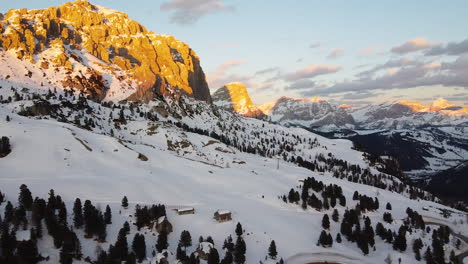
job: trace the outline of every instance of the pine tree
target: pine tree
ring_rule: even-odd
[[[272,240],[269,247],[268,252],[269,255],[272,259],[276,259],[278,253],[276,247],[275,241],[273,240]]]
[[[96,232],[95,232],[98,237],[98,240],[101,242],[105,242],[107,237],[106,224],[104,218],[104,217],[100,211],[96,219]]]
[[[436,238],[432,240],[432,246],[433,250],[432,252],[433,258],[436,263],[445,263],[445,254],[443,246],[443,244],[436,236]]]
[[[387,201],[386,208],[388,210],[392,210],[392,207],[390,203],[388,202]]]
[[[245,260],[246,246],[245,242],[241,236],[238,236],[235,247],[234,252],[234,261],[239,264],[245,263]]]
[[[432,252],[430,248],[431,247],[427,247],[427,250],[425,251],[424,258],[426,261],[426,263],[430,264],[434,264],[435,263],[434,260]]]
[[[335,239],[337,243],[341,243],[342,241],[342,239],[340,233],[337,233],[336,238],[337,239]]]
[[[187,231],[185,230],[181,232],[180,241],[179,239],[179,244],[184,247],[185,252],[186,250],[186,248],[192,246],[192,239],[189,231]]]
[[[104,215],[104,220],[105,224],[112,224],[112,215],[111,210],[108,204],[106,207],[106,209]]]
[[[182,247],[179,243],[176,251],[176,259],[180,261],[180,262],[184,262],[186,260],[187,256],[185,251],[181,249],[183,248]]]
[[[189,258],[188,260],[188,264],[199,264],[199,259],[194,255],[196,254],[192,253]]]
[[[128,201],[128,200],[126,196],[124,196],[122,200],[121,206],[126,209],[127,207],[128,209],[128,204],[129,206]]]
[[[359,194],[356,190],[353,195],[353,200],[359,200]]]
[[[73,209],[73,217],[74,227],[79,229],[80,228],[83,226],[83,216],[81,200],[78,198],[76,198]]]
[[[26,210],[31,210],[33,202],[32,194],[31,193],[27,186],[24,184],[23,183],[20,187],[20,192],[18,200],[19,204],[23,206]]]
[[[219,264],[220,260],[220,258],[217,250],[215,249],[217,248],[211,248],[208,257],[207,264]]]
[[[332,220],[335,222],[338,222],[339,220],[339,213],[337,209],[334,209],[332,216]]]
[[[222,259],[220,263],[223,264],[232,264],[234,263],[234,259],[233,254],[231,251],[227,251],[225,254],[224,258]]]
[[[119,231],[117,240],[114,247],[116,255],[117,258],[122,260],[127,258],[128,254],[128,246],[126,234],[125,230],[122,227]]]
[[[423,247],[423,245],[422,240],[418,238],[419,239],[414,240],[413,247],[413,251],[415,254],[415,259],[419,261],[420,259],[421,261],[421,255],[420,251]]]
[[[393,244],[393,248],[402,252],[406,250],[407,246],[406,237],[406,228],[405,226],[401,226],[397,235],[394,240]]]
[[[131,233],[130,232],[130,226],[128,222],[126,220],[125,223],[124,222],[123,227],[127,234]]]
[[[236,226],[235,233],[236,231],[237,236],[242,236],[243,232],[242,225],[238,222]]]
[[[322,227],[325,229],[329,230],[330,228],[330,223],[329,218],[327,214],[325,214],[322,219]]]
[[[223,248],[224,249],[228,251],[232,251],[234,250],[234,246],[235,246],[233,242],[232,236],[230,234],[227,239],[224,241]]]
[[[18,242],[17,247],[16,254],[18,261],[18,263],[37,263],[39,260],[39,256],[37,247],[35,241],[29,240],[27,241],[22,241]]]
[[[144,235],[139,235],[141,234],[136,233],[133,240],[132,245],[132,249],[136,256],[136,257],[139,262],[143,261],[144,258],[146,258],[146,246],[145,239]]]
[[[385,212],[383,215],[383,219],[385,222],[392,223],[393,221],[393,219],[391,213]]]
[[[8,201],[5,207],[4,216],[4,222],[7,223],[11,222],[14,213],[13,206],[10,201]]]
[[[160,254],[163,250],[167,249],[168,245],[167,233],[164,231],[163,231],[158,234],[158,239],[156,244],[156,248]]]

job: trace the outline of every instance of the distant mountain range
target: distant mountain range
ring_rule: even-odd
[[[245,85],[238,83],[232,83],[224,86],[216,91],[213,95],[214,104],[224,109],[237,112],[242,115],[250,117],[254,116],[267,118],[272,122],[288,126],[300,126],[322,131],[334,131],[340,129],[402,129],[429,125],[448,126],[468,125],[468,106],[457,106],[442,98],[426,105],[419,102],[405,101],[388,102],[371,105],[356,109],[345,105],[336,106],[323,99],[316,97],[310,99],[281,97],[269,103],[258,105],[253,104]]]
[[[396,156],[403,170],[410,175],[420,177],[453,167],[466,160],[468,156],[468,137],[464,135],[468,128],[468,107],[457,106],[442,98],[426,105],[419,102],[407,101],[386,102],[355,109],[348,106],[336,106],[321,98],[301,99],[281,97],[269,103],[255,106],[252,101],[244,84],[229,84],[215,92],[213,96],[213,104],[230,111],[235,111],[244,116],[262,118],[286,126],[292,126],[301,127],[316,133],[332,138],[348,138],[367,151],[379,156]],[[229,86],[229,93],[223,92]]]

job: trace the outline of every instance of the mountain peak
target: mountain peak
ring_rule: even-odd
[[[428,111],[430,112],[434,112],[446,109],[447,108],[455,107],[457,106],[453,104],[447,100],[443,98],[438,98],[438,99],[431,103],[427,105]]]
[[[253,112],[257,113],[258,109],[253,103],[248,93],[246,85],[240,82],[233,82],[225,85],[217,90],[212,96],[213,100],[217,106],[224,108],[231,111],[234,111],[242,115],[250,116]]]
[[[163,36],[147,31],[144,26],[129,18],[127,14],[92,4],[84,0],[77,0],[60,6],[34,10],[20,9],[11,9],[0,21],[0,41],[3,51],[12,53],[21,61],[27,60],[32,64],[44,65],[51,63],[54,68],[65,68],[66,76],[56,77],[61,80],[56,88],[72,87],[82,90],[95,100],[139,100],[150,101],[156,94],[165,95],[176,95],[182,93],[192,96],[196,99],[210,103],[211,99],[205,76],[196,53],[186,44],[170,36]],[[110,75],[113,80],[99,83],[100,90],[86,89],[82,84],[82,72],[94,72],[92,80],[104,80],[104,76]],[[91,63],[87,55],[93,55],[98,61]],[[41,79],[38,83],[50,83],[50,79]],[[53,57],[46,58],[45,53]],[[108,70],[103,73],[103,68]]]

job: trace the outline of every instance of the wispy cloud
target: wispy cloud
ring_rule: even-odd
[[[414,52],[431,48],[437,46],[437,44],[429,42],[427,39],[423,38],[416,38],[409,40],[398,46],[391,48],[391,52],[398,54],[404,54]]]
[[[312,78],[321,75],[329,74],[338,72],[341,68],[341,67],[334,65],[318,64],[320,65],[310,65],[306,67],[293,72],[287,73],[283,78],[284,80],[289,81],[296,81],[302,79]]]
[[[439,85],[447,87],[462,87],[468,90],[468,54],[463,54],[454,61],[441,63],[436,61],[428,62],[408,59],[400,60],[391,60],[384,64],[376,66],[370,71],[358,74],[356,80],[338,82],[333,85],[326,87],[316,87],[303,92],[303,96],[318,95],[326,95],[343,93],[348,92],[370,92],[378,90],[407,89],[429,86]],[[391,69],[382,74],[377,74],[377,69]]]
[[[370,55],[375,54],[380,52],[381,47],[379,46],[370,46],[364,49],[359,52],[359,55]]]
[[[242,81],[238,79],[245,79],[245,77],[236,76],[231,74],[229,74],[229,71],[238,66],[245,64],[245,62],[241,60],[229,60],[215,68],[213,71],[207,74],[207,80],[210,88],[213,89],[217,89],[228,83],[236,81]]]
[[[274,73],[277,73],[281,70],[277,67],[268,67],[270,68],[266,68],[255,72],[255,75],[262,75]]]
[[[445,55],[459,55],[464,53],[468,53],[468,39],[466,39],[460,42],[450,42],[444,46],[440,45],[432,48],[428,50],[425,54],[426,56]]]
[[[309,79],[301,79],[303,80],[296,81],[285,87],[286,90],[299,90],[304,89],[311,88],[315,87],[316,83],[313,81]]]
[[[210,14],[229,11],[233,11],[235,7],[226,5],[220,0],[171,0],[160,5],[160,9],[163,11],[174,11],[170,17],[170,22],[177,24],[192,24],[198,21],[202,17]]]
[[[342,55],[343,53],[343,49],[339,48],[332,50],[327,57],[329,59],[334,59]]]

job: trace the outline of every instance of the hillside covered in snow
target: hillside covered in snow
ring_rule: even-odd
[[[330,139],[298,127],[288,127],[242,116],[212,104],[198,59],[190,48],[168,36],[160,36],[148,32],[124,14],[93,5],[85,1],[76,1],[60,7],[43,10],[10,10],[0,27],[3,44],[0,55],[0,263],[147,263],[156,264],[282,263],[295,264],[324,263],[448,263],[462,260],[468,249],[468,218],[463,203],[448,203],[414,185],[402,174],[394,160],[364,152],[348,139]],[[105,31],[128,30],[122,37],[132,43],[135,53],[118,49],[112,35],[92,30],[94,26]],[[142,46],[156,52],[144,59],[136,57]],[[81,16],[66,13],[70,9],[81,12]],[[14,43],[25,36],[32,41]],[[105,43],[98,47],[95,37]],[[118,28],[115,23],[123,23],[126,27]]]

